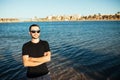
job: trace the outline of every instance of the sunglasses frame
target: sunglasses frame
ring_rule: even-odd
[[[40,33],[40,30],[34,31],[36,30],[32,30],[29,32],[33,33],[37,33],[35,32]]]

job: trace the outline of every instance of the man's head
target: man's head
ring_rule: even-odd
[[[32,38],[35,39],[39,38],[40,34],[40,29],[39,25],[35,24],[32,24],[29,28],[29,32]]]

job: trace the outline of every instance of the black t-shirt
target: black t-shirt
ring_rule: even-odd
[[[22,48],[22,55],[29,55],[29,57],[35,57],[35,58],[44,56],[44,52],[50,51],[49,45],[47,41],[40,40],[39,43],[33,43],[30,41],[24,44]],[[32,67],[28,67],[27,70],[27,77],[31,78],[36,77],[42,76],[48,73],[49,72],[47,67],[46,63],[44,63],[38,66]]]

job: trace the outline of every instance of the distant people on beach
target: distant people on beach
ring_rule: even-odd
[[[40,26],[36,24],[32,24],[29,28],[29,33],[31,36],[31,41],[28,42],[23,45],[22,50],[23,65],[26,67],[27,67],[27,80],[51,80],[50,75],[50,73],[47,67],[46,63],[50,61],[51,59],[51,53],[48,42],[40,39],[40,33],[41,29],[40,31]]]

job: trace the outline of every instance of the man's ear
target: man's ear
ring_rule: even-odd
[[[31,35],[30,31],[29,34],[30,35]]]

